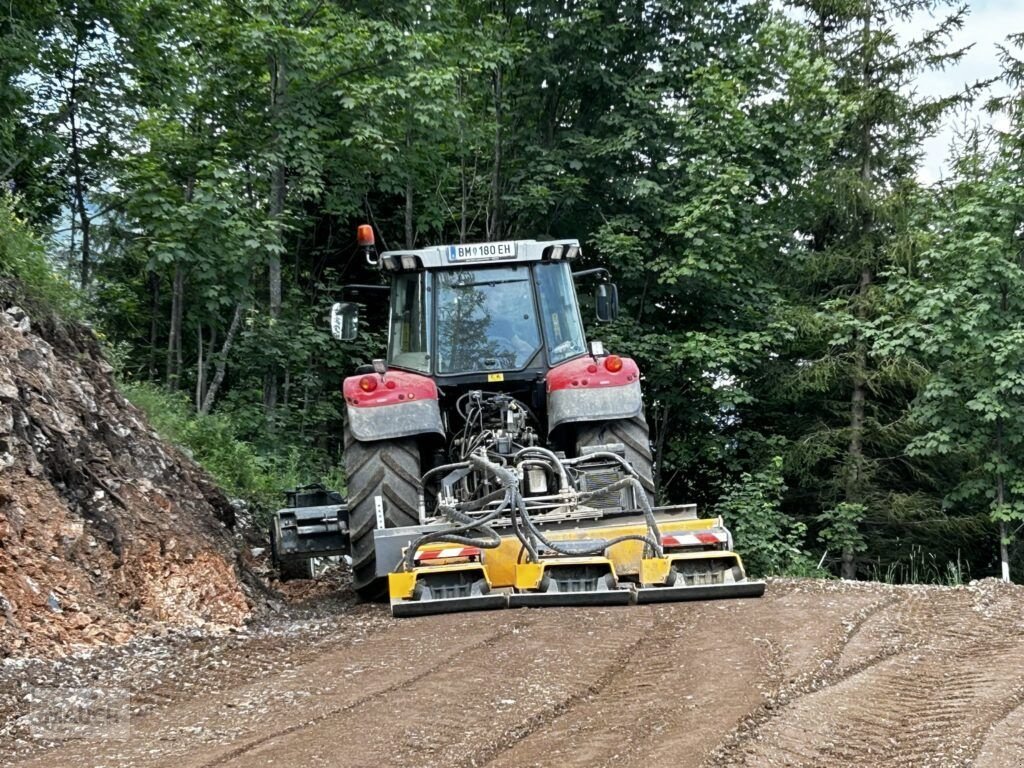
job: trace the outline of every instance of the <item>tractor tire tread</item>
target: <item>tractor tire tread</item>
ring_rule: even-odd
[[[385,527],[400,527],[419,524],[420,466],[419,450],[414,439],[408,438],[367,442],[359,441],[346,428],[345,435],[345,461],[349,492],[348,505],[350,532],[353,585],[358,594],[365,600],[379,601],[385,598],[387,593],[386,579],[377,577],[373,536],[373,531],[377,528],[375,496],[383,497]]]

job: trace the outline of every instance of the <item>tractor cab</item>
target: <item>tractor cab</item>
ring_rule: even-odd
[[[490,373],[541,370],[587,352],[584,333],[571,275],[565,261],[462,267],[396,274],[392,283],[388,363],[393,366],[422,372],[437,377],[476,374],[484,380]]]
[[[570,265],[580,252],[578,240],[546,242],[522,240],[470,245],[448,245],[416,250],[368,253],[369,261],[391,275],[389,335],[386,361],[388,366],[426,375],[443,384],[446,380],[467,383],[533,378],[566,361],[588,354],[588,349]],[[358,311],[354,304],[338,303],[333,310],[332,325],[338,338],[352,338],[356,329]],[[598,320],[613,320],[616,308],[610,297],[615,296],[615,287],[603,281],[597,288]],[[586,270],[584,274],[606,273],[602,270]]]

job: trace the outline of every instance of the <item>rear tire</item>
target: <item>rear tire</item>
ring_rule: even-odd
[[[639,475],[639,479],[645,490],[651,505],[655,506],[655,487],[653,479],[653,454],[650,442],[648,426],[644,417],[641,415],[630,419],[580,423],[577,428],[577,456],[583,447],[620,443],[625,446],[625,459]]]
[[[361,598],[368,601],[381,601],[387,597],[387,579],[376,577],[376,568],[373,532],[377,527],[375,496],[382,497],[385,527],[401,527],[419,524],[418,504],[421,487],[420,457],[416,440],[411,438],[365,442],[355,439],[346,426],[345,433],[345,462],[349,494],[348,500],[353,586]]]

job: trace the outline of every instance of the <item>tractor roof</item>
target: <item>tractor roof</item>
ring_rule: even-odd
[[[516,263],[546,260],[574,259],[579,253],[580,248],[578,239],[564,239],[547,241],[525,240],[514,240],[483,243],[442,245],[419,249],[385,251],[380,256],[380,268],[395,271],[413,270],[422,268],[436,269],[485,264]]]

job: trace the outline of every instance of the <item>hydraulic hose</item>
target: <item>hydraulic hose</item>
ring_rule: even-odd
[[[412,542],[406,550],[403,560],[403,566],[407,569],[414,567],[416,553],[420,547],[433,541],[441,541],[488,549],[498,548],[502,541],[501,536],[486,524],[505,511],[508,506],[504,503],[483,518],[472,518],[461,513],[453,506],[445,505],[441,507],[457,524],[447,529],[425,533]],[[462,535],[477,530],[484,538],[478,538]]]
[[[512,529],[531,562],[538,562],[540,558],[538,543],[549,551],[565,556],[602,554],[610,547],[625,541],[641,541],[658,557],[663,556],[660,531],[646,492],[639,480],[639,473],[622,457],[609,451],[601,451],[573,459],[561,459],[547,448],[529,447],[518,451],[511,459],[516,465],[530,463],[553,469],[558,474],[563,492],[573,490],[566,470],[567,466],[599,458],[616,461],[629,475],[596,491],[576,492],[576,501],[585,501],[626,488],[632,489],[643,513],[649,535],[630,534],[596,542],[590,547],[566,547],[547,538],[532,520],[516,474],[512,470],[477,454],[468,455],[466,461],[454,463],[432,469],[423,476],[423,482],[440,473],[470,468],[492,475],[498,480],[500,488],[479,499],[461,504],[439,504],[437,509],[456,524],[448,528],[423,534],[408,547],[403,558],[403,567],[414,568],[416,551],[422,546],[433,541],[442,541],[488,549],[499,547],[503,539],[488,524],[505,512],[509,512]],[[482,517],[473,518],[461,510],[474,511],[499,498],[503,499],[499,505]]]

